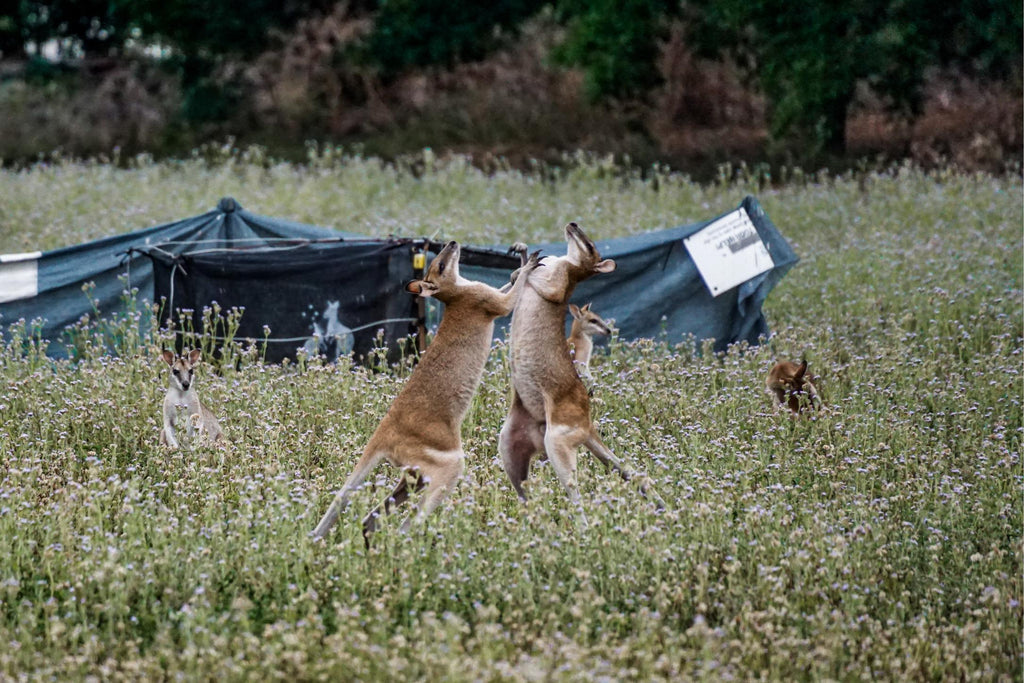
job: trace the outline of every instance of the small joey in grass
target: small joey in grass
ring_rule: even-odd
[[[223,440],[224,436],[217,419],[209,409],[200,402],[195,386],[195,369],[201,359],[201,350],[195,349],[178,357],[170,350],[161,351],[160,358],[169,368],[170,380],[163,404],[163,426],[160,433],[160,444],[176,449],[180,446],[174,429],[178,421],[178,409],[183,407],[187,414],[187,433],[191,438],[196,430],[206,434],[211,442],[216,443]]]
[[[768,373],[765,383],[768,393],[774,397],[774,404],[777,412],[783,405],[787,405],[792,415],[799,415],[806,406],[813,410],[821,409],[821,400],[812,376],[807,373],[808,364],[805,358],[799,363],[784,361],[777,362]]]

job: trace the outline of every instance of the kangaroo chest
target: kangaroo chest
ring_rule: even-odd
[[[570,383],[579,381],[569,354],[564,331],[565,305],[552,303],[544,299],[531,288],[527,288],[523,293],[512,318],[510,329],[512,380],[516,392],[526,409],[535,419],[543,420],[545,413],[545,396],[558,392]]]
[[[164,406],[165,412],[171,413],[186,412],[190,414],[195,413],[199,411],[199,404],[197,396],[193,391],[183,392],[179,390],[172,389],[165,395]]]
[[[441,422],[454,425],[460,424],[471,403],[475,391],[481,379],[489,352],[493,330],[493,321],[474,321],[460,326],[456,320],[443,321],[437,335],[395,403],[392,412],[398,406],[424,423]]]

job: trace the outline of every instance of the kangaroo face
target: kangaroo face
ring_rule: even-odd
[[[768,376],[766,384],[771,389],[777,392],[792,391],[798,391],[802,390],[804,383],[804,377],[807,367],[805,362],[798,364],[786,361],[783,361],[776,364],[771,370]]]
[[[194,369],[201,357],[201,351],[196,349],[185,355],[176,358],[174,353],[168,350],[163,351],[160,358],[169,366],[171,374],[171,384],[183,392],[187,391],[193,382]]]
[[[775,364],[766,378],[766,387],[775,397],[779,404],[786,404],[795,415],[801,411],[801,396],[805,395],[813,407],[821,402],[811,378],[806,375],[807,364],[805,359],[800,364],[787,361],[782,361]]]
[[[573,328],[578,330],[583,334],[587,336],[593,336],[610,335],[612,331],[608,323],[597,314],[591,310],[591,304],[589,303],[582,307],[578,307],[573,304],[569,305],[570,312],[574,319]]]
[[[445,303],[455,291],[460,279],[459,270],[460,246],[456,241],[451,241],[444,247],[432,261],[428,270],[423,279],[410,281],[406,286],[407,291],[423,297],[433,297]]]
[[[781,382],[789,389],[793,391],[802,391],[804,386],[804,375],[807,368],[806,362],[795,368],[795,370],[791,367],[785,369],[789,372],[784,372],[780,378]]]

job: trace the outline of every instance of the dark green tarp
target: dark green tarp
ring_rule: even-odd
[[[415,333],[418,314],[415,298],[404,291],[404,283],[412,277],[412,246],[409,240],[332,239],[312,242],[275,241],[264,246],[225,250],[205,248],[173,254],[159,248],[148,251],[154,258],[155,294],[170,310],[191,309],[191,329],[201,329],[202,311],[213,303],[245,309],[234,337],[267,342],[263,357],[268,362],[279,362],[286,358],[295,358],[297,349],[324,354],[331,360],[354,351],[356,357],[367,357],[374,348],[379,333],[396,354],[399,350],[394,342]]]
[[[227,246],[260,243],[281,238],[300,239],[336,238],[355,235],[325,228],[256,215],[242,209],[233,199],[225,198],[220,201],[216,209],[198,216],[150,228],[113,236],[74,246],[44,252],[35,259],[37,295],[4,302],[4,264],[0,263],[0,326],[6,327],[22,318],[26,321],[41,320],[41,337],[50,341],[47,354],[56,358],[66,358],[69,351],[65,329],[85,315],[93,315],[94,309],[89,297],[95,300],[97,308],[102,314],[120,310],[126,288],[137,288],[141,300],[154,301],[153,263],[145,251],[158,244],[167,252],[178,253],[201,246]],[[88,297],[82,288],[85,283],[94,283],[95,287]],[[25,261],[20,261],[15,265],[24,266]]]
[[[294,355],[300,347],[334,356],[351,350],[364,355],[380,333],[389,345],[413,332],[418,314],[414,299],[401,286],[414,276],[412,253],[422,248],[439,249],[418,238],[374,240],[365,236],[253,214],[227,197],[212,211],[197,217],[19,259],[0,259],[0,326],[6,327],[19,319],[41,319],[41,335],[50,341],[47,353],[57,358],[68,356],[66,328],[94,310],[82,287],[87,282],[96,283],[91,295],[102,313],[119,310],[125,288],[135,287],[144,301],[174,300],[174,307],[199,311],[216,301],[224,309],[245,305],[243,336],[264,339],[263,326],[269,326],[273,360]],[[620,239],[595,240],[603,256],[616,259],[616,271],[582,282],[574,297],[576,303],[590,302],[604,318],[614,318],[622,339],[648,337],[673,342],[714,338],[716,350],[741,340],[755,343],[769,332],[761,307],[771,289],[798,259],[754,198],[748,197],[741,204],[775,264],[772,269],[716,297],[710,295],[682,241],[714,220]],[[507,244],[488,247],[464,247],[462,275],[500,286],[516,264],[516,259],[503,255]],[[565,254],[565,243],[529,245],[547,255]],[[496,334],[501,334],[508,320],[499,321]]]

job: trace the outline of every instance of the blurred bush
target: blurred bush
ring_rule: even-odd
[[[112,147],[178,154],[202,142],[227,138],[259,143],[284,156],[302,155],[307,139],[359,144],[369,153],[391,156],[430,146],[488,157],[557,158],[563,150],[585,148],[626,157],[642,165],[661,161],[690,168],[740,160],[842,166],[858,155],[911,156],[929,165],[953,161],[997,171],[1021,159],[1021,9],[1009,3],[963,0],[931,10],[917,1],[880,0],[836,6],[821,1],[795,6],[773,0],[672,3],[644,0],[632,3],[512,0],[480,7],[462,2],[361,2],[237,0],[212,6],[174,1],[157,5],[136,0],[77,4],[74,12],[53,0],[0,9],[0,156],[8,160],[30,158],[58,147],[75,154],[106,153]],[[42,41],[57,53],[41,59]]]

